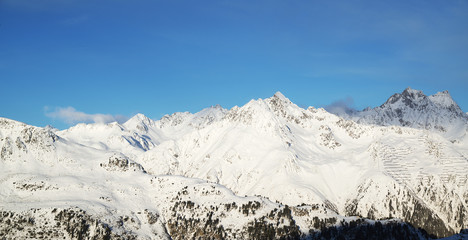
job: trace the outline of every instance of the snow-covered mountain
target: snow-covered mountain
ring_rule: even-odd
[[[156,121],[139,114],[122,124],[80,124],[62,131],[30,126],[8,119],[0,119],[0,208],[3,218],[0,222],[0,237],[38,237],[38,231],[47,237],[76,238],[88,236],[156,239],[167,238],[183,239],[192,237],[213,238],[308,238],[342,236],[357,237],[372,233],[420,239],[430,236],[445,237],[457,233],[468,226],[468,159],[467,118],[446,91],[427,97],[420,91],[409,89],[394,95],[382,106],[360,112],[353,116],[337,116],[319,108],[300,108],[279,92],[270,98],[253,100],[243,106],[224,109],[218,105],[195,113],[174,113]]]
[[[385,103],[378,107],[372,109],[368,108],[360,112],[354,113],[353,119],[359,123],[374,124],[382,126],[389,126],[393,125],[406,126],[421,129],[437,130],[444,133],[448,132],[447,136],[460,137],[457,133],[464,132],[461,130],[466,130],[466,126],[468,122],[468,117],[453,100],[448,91],[439,92],[433,95],[427,96],[421,91],[408,88],[401,93],[397,93],[390,97]]]

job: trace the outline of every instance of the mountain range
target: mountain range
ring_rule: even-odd
[[[124,123],[95,124],[80,124],[64,130],[37,127],[0,117],[0,217],[0,238],[145,239],[280,239],[340,239],[344,238],[415,239],[468,237],[464,232],[468,224],[468,118],[446,90],[427,97],[422,91],[407,88],[401,93],[396,93],[378,107],[334,115],[321,108],[301,108],[279,92],[269,98],[253,100],[240,107],[225,109],[218,105],[207,108],[197,113],[177,112],[155,121],[139,113]]]

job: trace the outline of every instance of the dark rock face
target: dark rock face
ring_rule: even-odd
[[[199,205],[189,200],[176,200],[171,210],[171,216],[167,222],[167,228],[170,236],[174,239],[298,239],[305,237],[301,232],[295,222],[291,208],[286,205],[272,210],[266,214],[259,213],[264,207],[262,203],[258,201],[251,201],[242,204],[234,202],[211,205]],[[228,215],[234,215],[246,219],[253,219],[249,221],[240,220],[239,225],[233,228],[222,225],[223,219]],[[184,189],[180,194],[184,194]]]
[[[280,209],[275,209],[271,211],[268,215],[257,218],[247,224],[249,225],[243,229],[246,231],[249,239],[299,239],[304,236],[299,229],[295,222],[292,215],[291,209],[287,205]]]
[[[172,217],[167,222],[167,228],[169,233],[173,239],[224,239],[228,236],[223,226],[219,224],[219,219],[213,217],[213,212],[206,212],[192,211],[200,207],[191,201],[177,201],[172,208]],[[187,216],[183,213],[188,211],[193,212],[191,216]]]
[[[371,221],[360,218],[354,220],[337,222],[336,218],[324,218],[314,217],[307,234],[296,225],[295,216],[303,211],[295,207],[282,206],[264,214],[258,214],[243,227],[236,229],[225,228],[218,217],[220,211],[236,211],[246,216],[254,214],[261,207],[261,203],[255,201],[239,206],[235,203],[230,203],[218,206],[212,206],[211,210],[196,213],[200,206],[190,201],[178,201],[173,205],[172,214],[166,224],[171,239],[427,239],[431,237],[423,230],[419,230],[408,224],[392,220],[378,221]],[[138,235],[129,231],[117,231],[107,224],[78,208],[69,208],[67,209],[33,209],[22,212],[0,211],[0,239],[138,239]],[[158,221],[159,215],[145,210],[149,223]],[[192,217],[184,217],[180,211],[192,211]],[[126,221],[128,217],[121,217],[122,224]]]
[[[114,234],[109,226],[80,209],[74,208],[66,209],[52,209],[48,210],[32,209],[28,211],[19,213],[8,211],[0,211],[0,239],[136,239],[136,236],[129,233]]]
[[[414,209],[410,210],[404,203],[402,207],[404,212],[403,219],[416,227],[423,229],[428,232],[431,236],[440,237],[444,237],[449,236],[455,233],[454,231],[446,226],[444,222],[438,215],[416,200],[412,200],[412,204],[414,204]]]
[[[372,182],[362,185],[356,198],[352,200],[348,201],[345,214],[349,216],[365,216],[371,219],[394,218],[399,218],[417,228],[423,229],[430,236],[435,238],[440,237],[446,237],[456,233],[459,231],[450,228],[444,219],[435,212],[434,209],[429,208],[426,203],[422,202],[422,198],[429,202],[431,198],[434,202],[430,204],[439,205],[441,209],[452,214],[457,215],[464,219],[464,209],[459,208],[455,209],[445,209],[444,205],[451,206],[456,204],[456,202],[445,202],[436,198],[437,194],[433,193],[431,195],[430,189],[434,186],[430,181],[428,186],[421,182],[420,185],[429,192],[420,192],[418,197],[411,191],[396,184],[390,187],[385,199],[374,200],[374,202],[369,203],[365,199],[367,191],[373,192],[372,188],[379,184]],[[448,192],[443,196],[449,196]],[[377,186],[381,188],[384,186]],[[429,196],[422,195],[429,194]],[[384,205],[377,205],[382,203]]]
[[[372,221],[361,218],[339,221],[334,217],[321,217],[315,216],[307,221],[309,225],[308,229],[301,229],[296,223],[296,219],[307,216],[313,216],[314,212],[319,211],[320,206],[310,206],[310,208],[300,206],[294,207],[283,205],[266,212],[262,203],[257,201],[250,201],[244,204],[240,204],[235,202],[218,205],[200,205],[189,200],[177,200],[170,211],[171,215],[167,222],[168,234],[174,239],[429,239],[429,235],[424,230],[420,230],[407,223],[394,220]],[[223,217],[232,213],[239,214],[243,217],[253,219],[245,222],[233,229],[222,224]]]
[[[85,212],[81,210],[76,211],[72,210],[62,210],[55,216],[55,220],[61,225],[62,229],[65,229],[71,239],[72,238],[81,239],[90,237],[96,239],[102,238],[103,239],[110,239],[111,235],[111,231],[109,227],[103,223],[99,223],[97,219],[93,219],[89,216],[87,216]],[[94,225],[95,229],[94,234],[90,235],[90,227]]]
[[[334,226],[327,228],[323,228],[318,232],[311,233],[311,239],[377,239],[381,240],[392,239],[429,239],[428,235],[423,231],[419,231],[412,226],[405,223],[391,222],[392,221],[383,223],[378,221],[373,224],[357,219],[359,220],[348,222],[350,223],[344,222],[338,226]]]
[[[129,170],[142,172],[145,173],[147,172],[145,170],[140,164],[128,159],[127,157],[118,155],[113,155],[115,156],[111,156],[108,160],[108,163],[102,163],[99,165],[109,171],[129,171]]]
[[[23,155],[30,154],[36,152],[53,152],[55,149],[54,143],[61,139],[49,129],[45,128],[40,128],[26,125],[12,120],[4,119],[0,119],[0,127],[4,129],[13,129],[13,131],[17,131],[18,137],[0,136],[0,161],[14,161],[18,156],[18,154]],[[22,129],[20,130],[15,130],[15,128]]]

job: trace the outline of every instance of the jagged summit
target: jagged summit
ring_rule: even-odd
[[[393,125],[405,126],[426,129],[435,129],[446,132],[460,124],[466,124],[467,119],[459,107],[452,98],[448,91],[439,92],[430,96],[426,96],[422,91],[413,89],[408,87],[401,93],[397,93],[391,96],[385,103],[378,107],[372,109],[368,108],[361,112],[359,112],[352,118],[359,123],[373,124],[385,126]]]
[[[280,92],[278,90],[272,97],[265,99],[265,101],[276,102],[278,102],[282,104],[283,105],[295,105],[290,99],[285,96]]]
[[[453,111],[458,112],[462,111],[452,98],[450,94],[447,90],[437,93],[433,95],[427,96],[420,90],[412,89],[408,87],[401,94],[397,93],[393,95],[383,104],[379,107],[385,107],[389,105],[402,104],[408,107],[413,108],[417,108],[421,110],[432,105],[441,108],[447,108]]]
[[[402,93],[402,95],[424,95],[423,91],[422,90],[412,89],[411,87],[407,87]]]
[[[275,97],[281,100],[285,101],[289,101],[289,99],[284,96],[280,91],[278,91],[271,97]]]
[[[458,111],[459,107],[456,103],[452,98],[450,94],[447,90],[428,96],[423,93],[423,91],[419,90],[412,89],[408,86],[401,94],[397,93],[391,96],[381,107],[390,104],[394,104],[399,101],[402,101],[406,105],[410,107],[417,107],[423,105],[433,104],[439,107],[447,108],[451,108],[454,110]]]
[[[14,126],[23,126],[27,125],[25,123],[10,119],[2,117],[0,117],[0,126],[5,127],[9,126],[10,128]]]
[[[135,122],[140,122],[144,121],[142,122],[148,122],[152,120],[145,115],[141,113],[138,113],[131,118],[124,123]]]
[[[299,107],[278,91],[271,97],[263,99],[252,100],[240,107],[232,107],[226,116],[227,119],[248,123],[254,123],[266,126],[272,126],[272,122],[277,122],[281,119],[288,121],[299,121],[299,118],[304,118],[306,110]]]
[[[449,109],[453,112],[456,112],[460,114],[460,115],[464,115],[461,113],[463,113],[460,108],[452,98],[450,94],[446,89],[445,91],[441,92],[437,92],[436,94],[429,96],[429,99],[435,104],[440,107]]]
[[[212,106],[209,108],[218,109],[223,109],[223,107],[219,104],[217,104]]]
[[[136,113],[138,114],[134,115],[134,117],[131,118],[133,119],[140,119],[141,120],[148,119],[148,117],[141,113]]]
[[[141,131],[148,131],[149,126],[150,126],[154,125],[154,121],[149,118],[143,114],[139,113],[137,114],[128,120],[123,124],[126,128],[135,130],[137,129]]]
[[[418,102],[424,101],[428,98],[427,97],[423,92],[419,90],[415,90],[408,87],[401,93],[396,93],[389,98],[385,103],[380,106],[381,107],[398,104],[403,104],[406,106],[413,108],[418,105],[419,105]]]
[[[422,91],[409,87],[400,93],[396,93],[389,98],[385,103],[378,107],[374,108],[367,108],[360,112],[348,113],[346,117],[360,123],[381,125],[382,126],[394,125],[428,129],[437,129],[446,132],[456,122],[461,121],[462,123],[466,122],[467,117],[453,100],[448,91],[442,91],[430,96],[425,95]],[[273,96],[264,99],[252,100],[240,107],[235,107],[229,110],[223,108],[219,105],[215,105],[204,109],[196,113],[182,112],[164,116],[160,121],[154,121],[139,113],[123,124],[128,128],[134,129],[138,124],[138,129],[147,129],[147,126],[158,122],[163,126],[171,125],[174,126],[190,122],[190,125],[200,127],[211,124],[226,117],[243,121],[248,121],[254,116],[271,118],[272,114],[285,118],[296,119],[303,115],[303,110],[278,91]],[[243,117],[235,116],[240,114]]]
[[[207,108],[205,108],[200,111],[194,114],[207,113],[207,114],[210,113],[223,112],[228,111],[220,105],[218,104],[214,105],[213,105]]]

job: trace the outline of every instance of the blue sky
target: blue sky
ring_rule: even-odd
[[[267,98],[280,91],[298,105],[321,107],[343,99],[350,99],[354,107],[359,109],[378,106],[394,93],[401,92],[409,86],[430,95],[447,89],[464,112],[468,110],[468,0],[391,1],[244,1],[224,0],[210,1],[42,0],[0,0],[0,78],[1,90],[0,116],[39,126],[50,124],[61,129],[77,122],[122,120],[140,112],[155,119],[177,111],[195,112],[215,104],[228,108],[247,103],[250,99]]]

